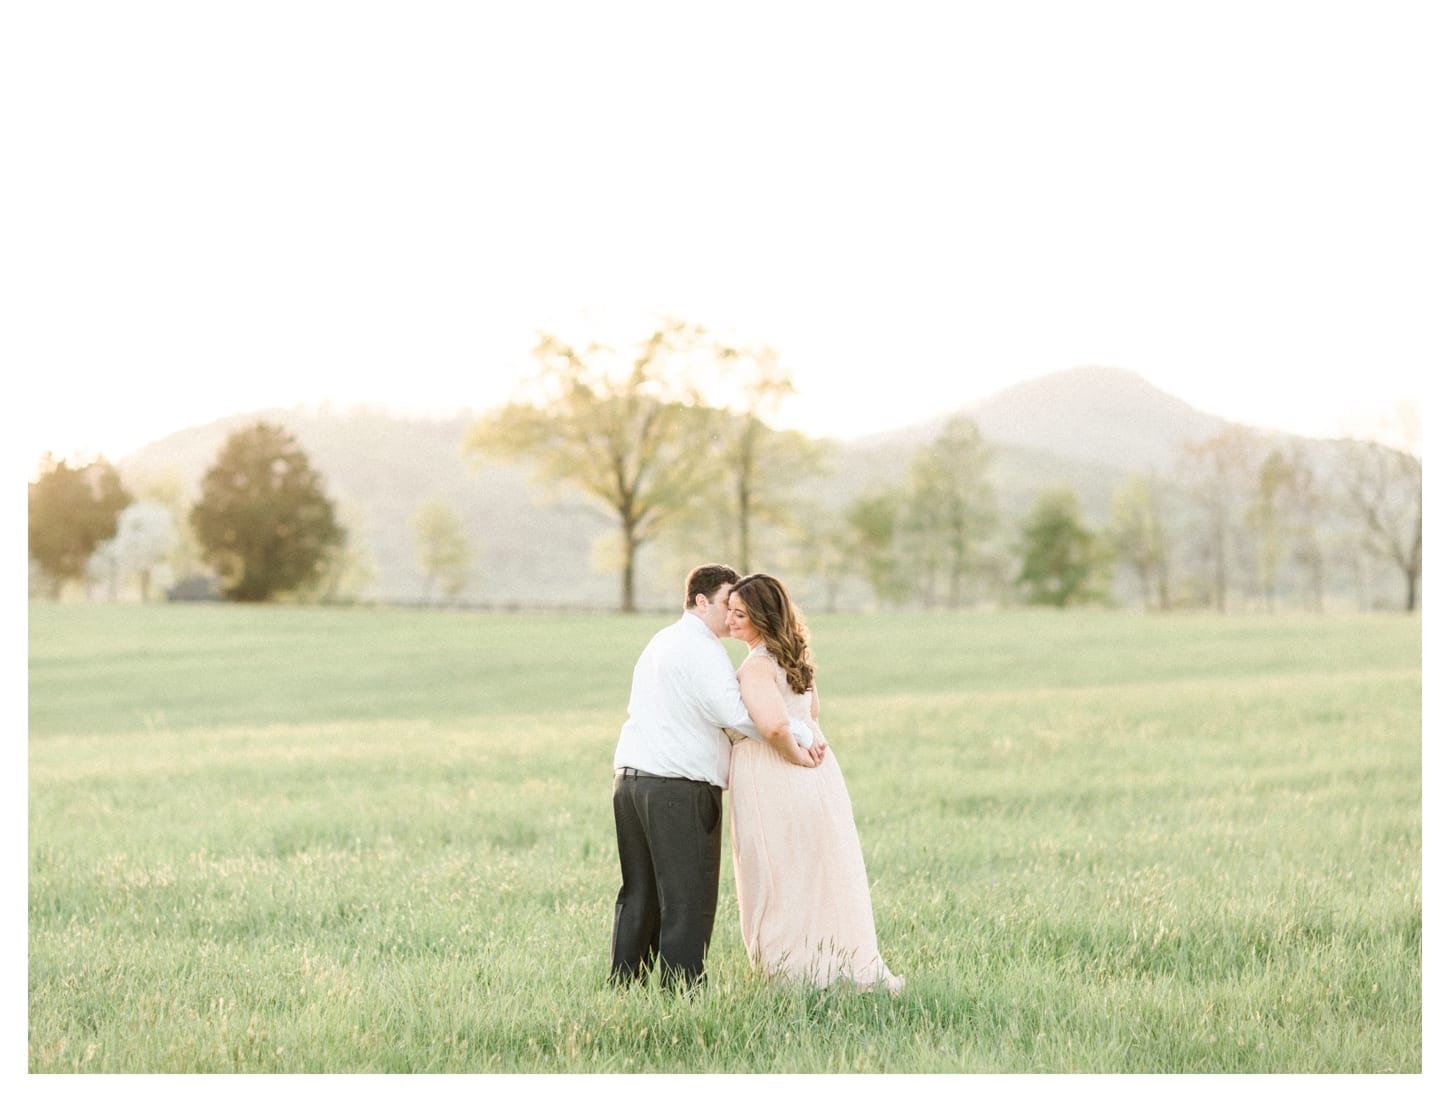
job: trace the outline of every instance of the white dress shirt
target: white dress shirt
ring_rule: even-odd
[[[727,787],[731,743],[724,730],[729,727],[757,740],[762,739],[742,701],[735,672],[724,646],[699,616],[685,611],[679,621],[657,632],[645,647],[634,668],[626,722],[622,726],[614,758],[614,768],[631,767],[660,776],[681,777]],[[798,721],[792,721],[792,732],[800,743],[809,746],[814,734]]]

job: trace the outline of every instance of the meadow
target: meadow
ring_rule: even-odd
[[[740,940],[727,840],[708,988],[694,999],[606,987],[610,915],[619,880],[609,801],[612,753],[637,650],[671,616],[513,615],[419,609],[31,604],[29,611],[28,1065],[30,1072],[879,1073],[1417,1073],[1422,1069],[1421,621],[1393,616],[1154,617],[1109,611],[815,616],[825,729],[849,783],[865,853],[884,958],[909,984],[901,998],[772,986],[749,972]]]

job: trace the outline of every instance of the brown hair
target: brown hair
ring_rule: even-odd
[[[815,669],[809,644],[809,631],[785,587],[778,579],[766,574],[751,574],[734,583],[731,593],[740,598],[750,622],[760,634],[768,652],[786,673],[788,683],[794,692],[803,694],[813,686]]]
[[[694,606],[696,595],[702,594],[709,600],[722,585],[736,583],[741,576],[733,568],[722,564],[707,564],[696,567],[687,578],[687,589],[684,607],[688,609]]]

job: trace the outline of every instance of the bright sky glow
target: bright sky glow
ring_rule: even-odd
[[[1404,399],[1421,400],[1432,372],[1447,367],[1447,174],[1440,155],[1449,85],[1436,4],[752,3],[307,4],[32,4],[7,19],[9,338],[26,391],[9,438],[27,472],[43,451],[123,454],[170,431],[249,409],[326,402],[437,412],[488,408],[513,394],[539,328],[671,314],[775,347],[800,392],[781,419],[812,432],[846,437],[911,423],[1041,374],[1089,363],[1126,368],[1212,414],[1322,436],[1362,427]]]

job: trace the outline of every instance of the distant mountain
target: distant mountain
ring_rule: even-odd
[[[130,487],[140,487],[148,477],[170,474],[194,489],[231,431],[264,418],[291,430],[324,478],[358,544],[371,554],[377,573],[372,595],[389,600],[420,600],[425,593],[410,529],[412,517],[424,501],[439,499],[457,511],[478,552],[475,579],[460,599],[475,603],[613,608],[618,604],[618,576],[596,569],[598,543],[613,531],[612,520],[570,486],[540,487],[523,466],[465,459],[461,443],[477,415],[465,412],[446,419],[406,418],[366,408],[324,408],[256,411],[183,430],[145,446],[118,464]],[[1014,386],[958,412],[974,418],[993,449],[990,476],[1007,527],[1047,486],[1068,485],[1076,491],[1088,522],[1101,527],[1108,519],[1112,494],[1131,470],[1152,471],[1167,481],[1165,505],[1171,510],[1183,500],[1172,484],[1175,462],[1185,443],[1210,437],[1226,425],[1124,370],[1078,367]],[[936,436],[951,413],[899,430],[836,443],[834,469],[805,488],[813,502],[828,508],[841,508],[863,491],[901,485],[915,451]],[[648,551],[636,582],[641,607],[671,608],[677,602],[675,568],[662,566],[663,551]]]
[[[986,439],[997,445],[1014,445],[1072,460],[1083,460],[1119,471],[1146,470],[1167,474],[1182,452],[1184,445],[1210,438],[1228,424],[1153,386],[1134,372],[1110,367],[1079,367],[1046,375],[1012,386],[954,412],[971,416]],[[878,435],[871,440],[899,439],[919,445],[933,438],[951,414],[944,415],[895,433]]]

